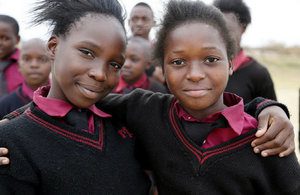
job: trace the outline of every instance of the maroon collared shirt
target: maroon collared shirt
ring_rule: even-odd
[[[246,55],[244,51],[245,50],[240,50],[237,55],[236,55],[232,61],[233,65],[233,69],[234,73],[236,71],[244,65],[251,60],[251,58],[247,56]]]
[[[42,87],[37,89],[33,94],[33,101],[37,106],[37,107],[50,116],[55,117],[62,118],[66,116],[71,110],[74,106],[67,102],[60,100],[61,99],[48,98],[47,95],[50,89],[50,86],[44,86]],[[104,112],[99,109],[94,105],[93,105],[88,108],[93,114],[91,114],[88,120],[88,132],[93,133],[94,133],[94,117],[96,116],[104,118],[106,118],[113,117],[109,114]]]
[[[212,147],[227,141],[233,138],[257,128],[257,120],[251,116],[244,112],[244,104],[242,98],[236,95],[229,93],[224,93],[223,97],[224,103],[227,107],[219,112],[212,114],[200,120],[187,113],[179,103],[178,101],[176,104],[176,113],[181,121],[182,120],[197,123],[201,122],[210,123],[215,121],[222,116],[226,119],[229,125],[228,127],[215,129],[209,133],[205,141],[201,147],[206,148]],[[198,130],[201,131],[201,129]]]
[[[7,67],[4,71],[4,73],[6,81],[7,88],[7,92],[10,93],[14,91],[21,85],[24,80],[24,78],[21,74],[19,70],[18,60],[19,60],[20,53],[19,49],[16,49],[14,53],[6,59],[5,60],[9,59],[13,61],[15,61]]]
[[[146,74],[144,73],[140,78],[139,80],[134,83],[130,85],[127,83],[126,82],[122,77],[121,75],[119,81],[119,82],[117,86],[113,91],[115,93],[123,94],[124,93],[124,89],[127,88],[135,89],[136,88],[148,89],[150,85],[150,83]]]

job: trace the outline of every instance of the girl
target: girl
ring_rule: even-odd
[[[30,109],[23,115],[1,127],[0,140],[1,145],[7,146],[10,150],[11,165],[6,167],[2,166],[0,170],[0,194],[148,194],[150,183],[134,156],[134,140],[132,134],[118,122],[113,120],[110,115],[96,108],[94,104],[108,94],[115,86],[118,80],[119,69],[124,62],[124,56],[126,41],[122,8],[117,0],[87,0],[83,1],[57,0],[43,0],[36,8],[36,23],[49,21],[53,26],[52,34],[47,44],[52,62],[52,74],[51,87],[43,87],[35,92]]]
[[[242,99],[234,94],[224,93],[228,78],[232,73],[232,65],[231,61],[234,51],[234,44],[228,32],[222,13],[217,9],[197,1],[186,1],[182,0],[169,2],[158,36],[154,54],[158,61],[163,67],[167,84],[174,97],[167,95],[156,95],[138,90],[122,97],[111,97],[99,107],[106,108],[118,118],[126,120],[127,126],[134,131],[148,159],[147,165],[153,170],[159,194],[296,194],[300,194],[300,167],[294,153],[282,159],[278,157],[266,158],[256,155],[252,151],[250,143],[254,139],[257,127],[257,121],[252,117],[244,112]]]
[[[20,155],[24,158],[29,157],[28,159],[45,157],[45,151],[47,151],[47,157],[50,163],[28,166],[24,169],[20,169],[12,173],[19,173],[20,170],[27,170],[38,171],[37,182],[40,177],[40,170],[45,170],[41,173],[50,172],[54,182],[62,180],[63,184],[73,170],[77,184],[74,190],[78,190],[78,188],[84,188],[85,182],[96,182],[86,176],[90,174],[98,180],[99,194],[106,194],[105,190],[112,189],[111,194],[126,194],[131,189],[135,187],[140,189],[145,185],[135,186],[128,186],[129,189],[124,190],[124,186],[136,179],[139,175],[131,170],[135,167],[135,163],[127,160],[131,155],[132,149],[128,147],[122,148],[118,147],[116,140],[117,135],[114,135],[114,130],[106,131],[98,131],[94,128],[89,129],[90,134],[85,136],[95,138],[91,140],[81,135],[87,132],[77,131],[76,133],[68,131],[64,130],[65,124],[56,127],[53,121],[57,123],[62,121],[52,117],[48,117],[50,121],[43,121],[37,117],[44,112],[41,104],[39,104],[40,96],[38,96],[36,103],[32,105],[29,111],[13,120],[5,126],[6,130],[1,131],[0,137],[3,138],[0,144],[7,146],[11,151],[11,157],[12,162],[10,167],[15,167],[19,160],[15,155],[22,147],[14,148],[20,144],[27,148],[26,155]],[[202,158],[191,140],[187,140],[187,136],[182,136],[179,129],[174,127],[176,124],[174,118],[175,110],[173,104],[178,101],[172,96],[167,95],[148,93],[137,89],[133,94],[115,98],[116,102],[111,101],[112,111],[116,111],[115,116],[124,117],[120,119],[127,119],[128,124],[135,130],[141,142],[146,154],[149,155],[150,168],[154,170],[157,177],[160,191],[167,194],[191,192],[196,190],[193,188],[204,188],[203,184],[194,182],[198,172],[193,176],[182,174],[182,171],[187,174],[194,170],[200,170],[199,161]],[[84,66],[71,67],[67,70],[61,70],[64,74],[66,81],[71,81],[74,76],[76,88],[74,84],[68,85],[74,89],[71,97],[71,91],[64,87],[64,91],[57,92],[58,95],[67,94],[60,98],[79,107],[88,107],[88,105],[82,106],[85,102],[95,103],[91,97],[104,94],[103,90],[98,90],[90,89],[87,87],[98,85],[96,81],[92,86],[84,84],[91,78],[102,78],[103,82],[101,89],[109,84],[108,79],[109,72],[103,75],[108,77],[103,80],[102,72],[98,69],[103,68],[103,62],[118,62],[117,55],[114,50],[107,48],[103,50],[102,46],[107,46],[107,41],[111,41],[110,48],[119,48],[115,41],[120,31],[107,33],[109,37],[104,34],[100,34],[101,30],[106,31],[113,27],[102,29],[94,23],[88,28],[79,28],[81,24],[88,24],[94,17],[86,21],[78,23],[72,28],[67,37],[61,40],[56,37],[51,38],[48,44],[56,63],[63,63],[65,67],[70,62],[75,65],[79,62],[85,62]],[[40,140],[42,135],[37,136],[30,130],[29,133],[25,132],[18,132],[13,125],[16,124],[20,127],[24,127],[23,123],[30,116],[34,121],[30,122],[31,126],[26,129],[32,129],[37,125],[40,126],[44,125],[48,128],[46,132],[53,133],[56,139],[53,138],[52,145],[48,144],[50,138]],[[26,137],[34,136],[34,142],[44,142],[39,146],[42,148],[37,148],[28,143],[24,144],[24,139],[14,142],[9,140],[15,139],[10,133],[17,134],[26,134]],[[78,77],[75,70],[81,69],[86,69],[86,64],[93,67],[86,76]],[[121,128],[118,132],[125,139],[133,137],[125,128]],[[78,140],[87,145],[79,149],[72,143]],[[16,177],[6,168],[1,167],[10,178]],[[274,102],[261,102],[259,109],[260,109]],[[56,84],[67,86],[62,80],[58,78]],[[128,175],[128,181],[123,181],[123,174],[126,171]],[[54,66],[53,72],[58,74],[60,70],[58,66]],[[111,180],[113,176],[119,174],[120,178],[115,181]],[[94,147],[102,149],[102,153],[95,153]],[[66,110],[61,106],[56,106],[56,113],[59,110]],[[70,50],[67,56],[62,54],[62,50]],[[256,105],[260,100],[258,98],[252,107],[255,111]],[[94,61],[98,62],[102,66],[92,66]],[[90,43],[96,36],[99,42]],[[68,47],[67,42],[73,43],[72,40],[76,43]],[[106,124],[111,126],[118,124],[116,120],[115,123]],[[106,68],[115,63],[106,63]],[[94,151],[94,160],[89,151]],[[49,169],[50,165],[54,166],[56,170]],[[191,183],[191,186],[182,185],[184,179],[186,185]],[[119,186],[114,186],[115,182],[120,182]],[[66,117],[65,122],[73,120]],[[59,189],[63,192],[69,192],[65,189]],[[143,194],[138,191],[132,194]],[[102,112],[102,120],[106,115]],[[124,159],[116,159],[121,155]],[[38,156],[34,150],[39,150]],[[95,168],[99,165],[99,169],[90,170]],[[219,40],[218,44],[225,44]],[[109,182],[103,185],[104,180]],[[180,140],[185,138],[185,143]],[[129,154],[124,153],[129,149]],[[99,20],[104,26],[103,20]],[[79,56],[73,55],[79,52]],[[68,71],[73,73],[71,77]],[[108,147],[112,145],[116,145],[116,147]],[[107,160],[103,159],[106,154]],[[115,167],[122,164],[125,166]],[[179,109],[181,104],[177,103]],[[109,16],[104,19],[111,19]],[[221,72],[226,70],[223,67]],[[67,189],[71,192],[74,189]],[[128,116],[123,116],[126,112]],[[60,140],[60,136],[65,139]],[[107,140],[102,140],[104,136]],[[86,156],[87,152],[91,156]],[[87,187],[92,188],[92,184]],[[54,38],[55,42],[50,41]],[[121,48],[118,52],[122,53]],[[128,162],[123,164],[126,159]],[[79,49],[74,51],[75,47]],[[111,78],[115,75],[109,75]],[[20,125],[18,121],[23,122]],[[79,177],[79,171],[82,176]],[[94,27],[96,30],[91,31]],[[82,34],[86,35],[81,38]],[[56,155],[53,150],[57,151]],[[102,35],[105,38],[101,39]],[[147,157],[142,160],[147,160]],[[196,189],[197,194],[199,189]],[[124,192],[120,193],[121,189]],[[81,119],[86,117],[79,117]],[[74,153],[78,154],[76,157]],[[61,175],[68,173],[68,175]],[[123,43],[121,38],[120,42]],[[86,30],[90,33],[85,32]]]

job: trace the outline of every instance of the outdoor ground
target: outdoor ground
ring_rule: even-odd
[[[249,55],[253,56],[260,62],[267,67],[270,72],[275,85],[276,94],[277,94],[278,101],[287,105],[291,115],[291,120],[294,126],[296,146],[296,152],[300,162],[300,156],[298,139],[299,129],[299,116],[300,76],[300,48],[286,48],[280,45],[274,45],[269,47],[257,49],[247,49],[246,51]]]

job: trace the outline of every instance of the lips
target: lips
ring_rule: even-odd
[[[197,98],[202,97],[204,96],[212,90],[213,89],[207,88],[199,88],[195,89],[189,89],[183,90],[186,95]]]
[[[131,71],[129,71],[124,69],[121,71],[121,75],[124,76],[130,76],[132,74]]]
[[[100,94],[104,91],[103,90],[99,88],[101,87],[97,87],[93,85],[89,85],[77,84],[77,86],[81,92],[86,98],[91,99],[95,99],[99,98]]]

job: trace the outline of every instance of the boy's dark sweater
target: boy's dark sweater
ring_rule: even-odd
[[[54,118],[47,115],[32,104],[31,105],[31,111],[28,110],[19,117],[1,126],[0,137],[0,145],[9,147],[11,164],[8,166],[0,166],[0,194],[99,194],[147,194],[150,185],[148,180],[136,159],[134,155],[134,149],[135,139],[123,126],[110,118],[102,119],[103,123],[99,123],[103,128],[96,128],[94,135],[74,128]]]
[[[238,95],[244,99],[244,102],[248,103],[253,99],[257,97],[262,97],[274,100],[276,100],[276,94],[275,94],[273,82],[269,73],[267,69],[252,58],[249,62],[235,72],[229,78],[225,91],[228,92],[234,93]]]
[[[27,104],[33,100],[23,94],[22,90],[22,86],[19,86],[16,91],[12,92],[12,93],[5,96],[1,97],[0,102],[0,117],[1,119],[7,114]]]
[[[276,156],[264,158],[259,155],[254,153],[250,143],[254,138],[255,130],[212,148],[206,149],[202,149],[192,142],[186,134],[179,122],[174,110],[174,98],[169,95],[154,95],[150,92],[146,93],[141,90],[136,90],[132,93],[124,96],[108,96],[107,102],[98,104],[98,106],[117,117],[127,122],[127,126],[134,131],[143,148],[145,149],[148,159],[145,160],[153,170],[155,174],[158,189],[160,194],[228,194],[232,195],[257,194],[300,194],[300,170],[298,162],[294,153],[284,158],[280,158]],[[249,108],[251,111],[256,109]]]

